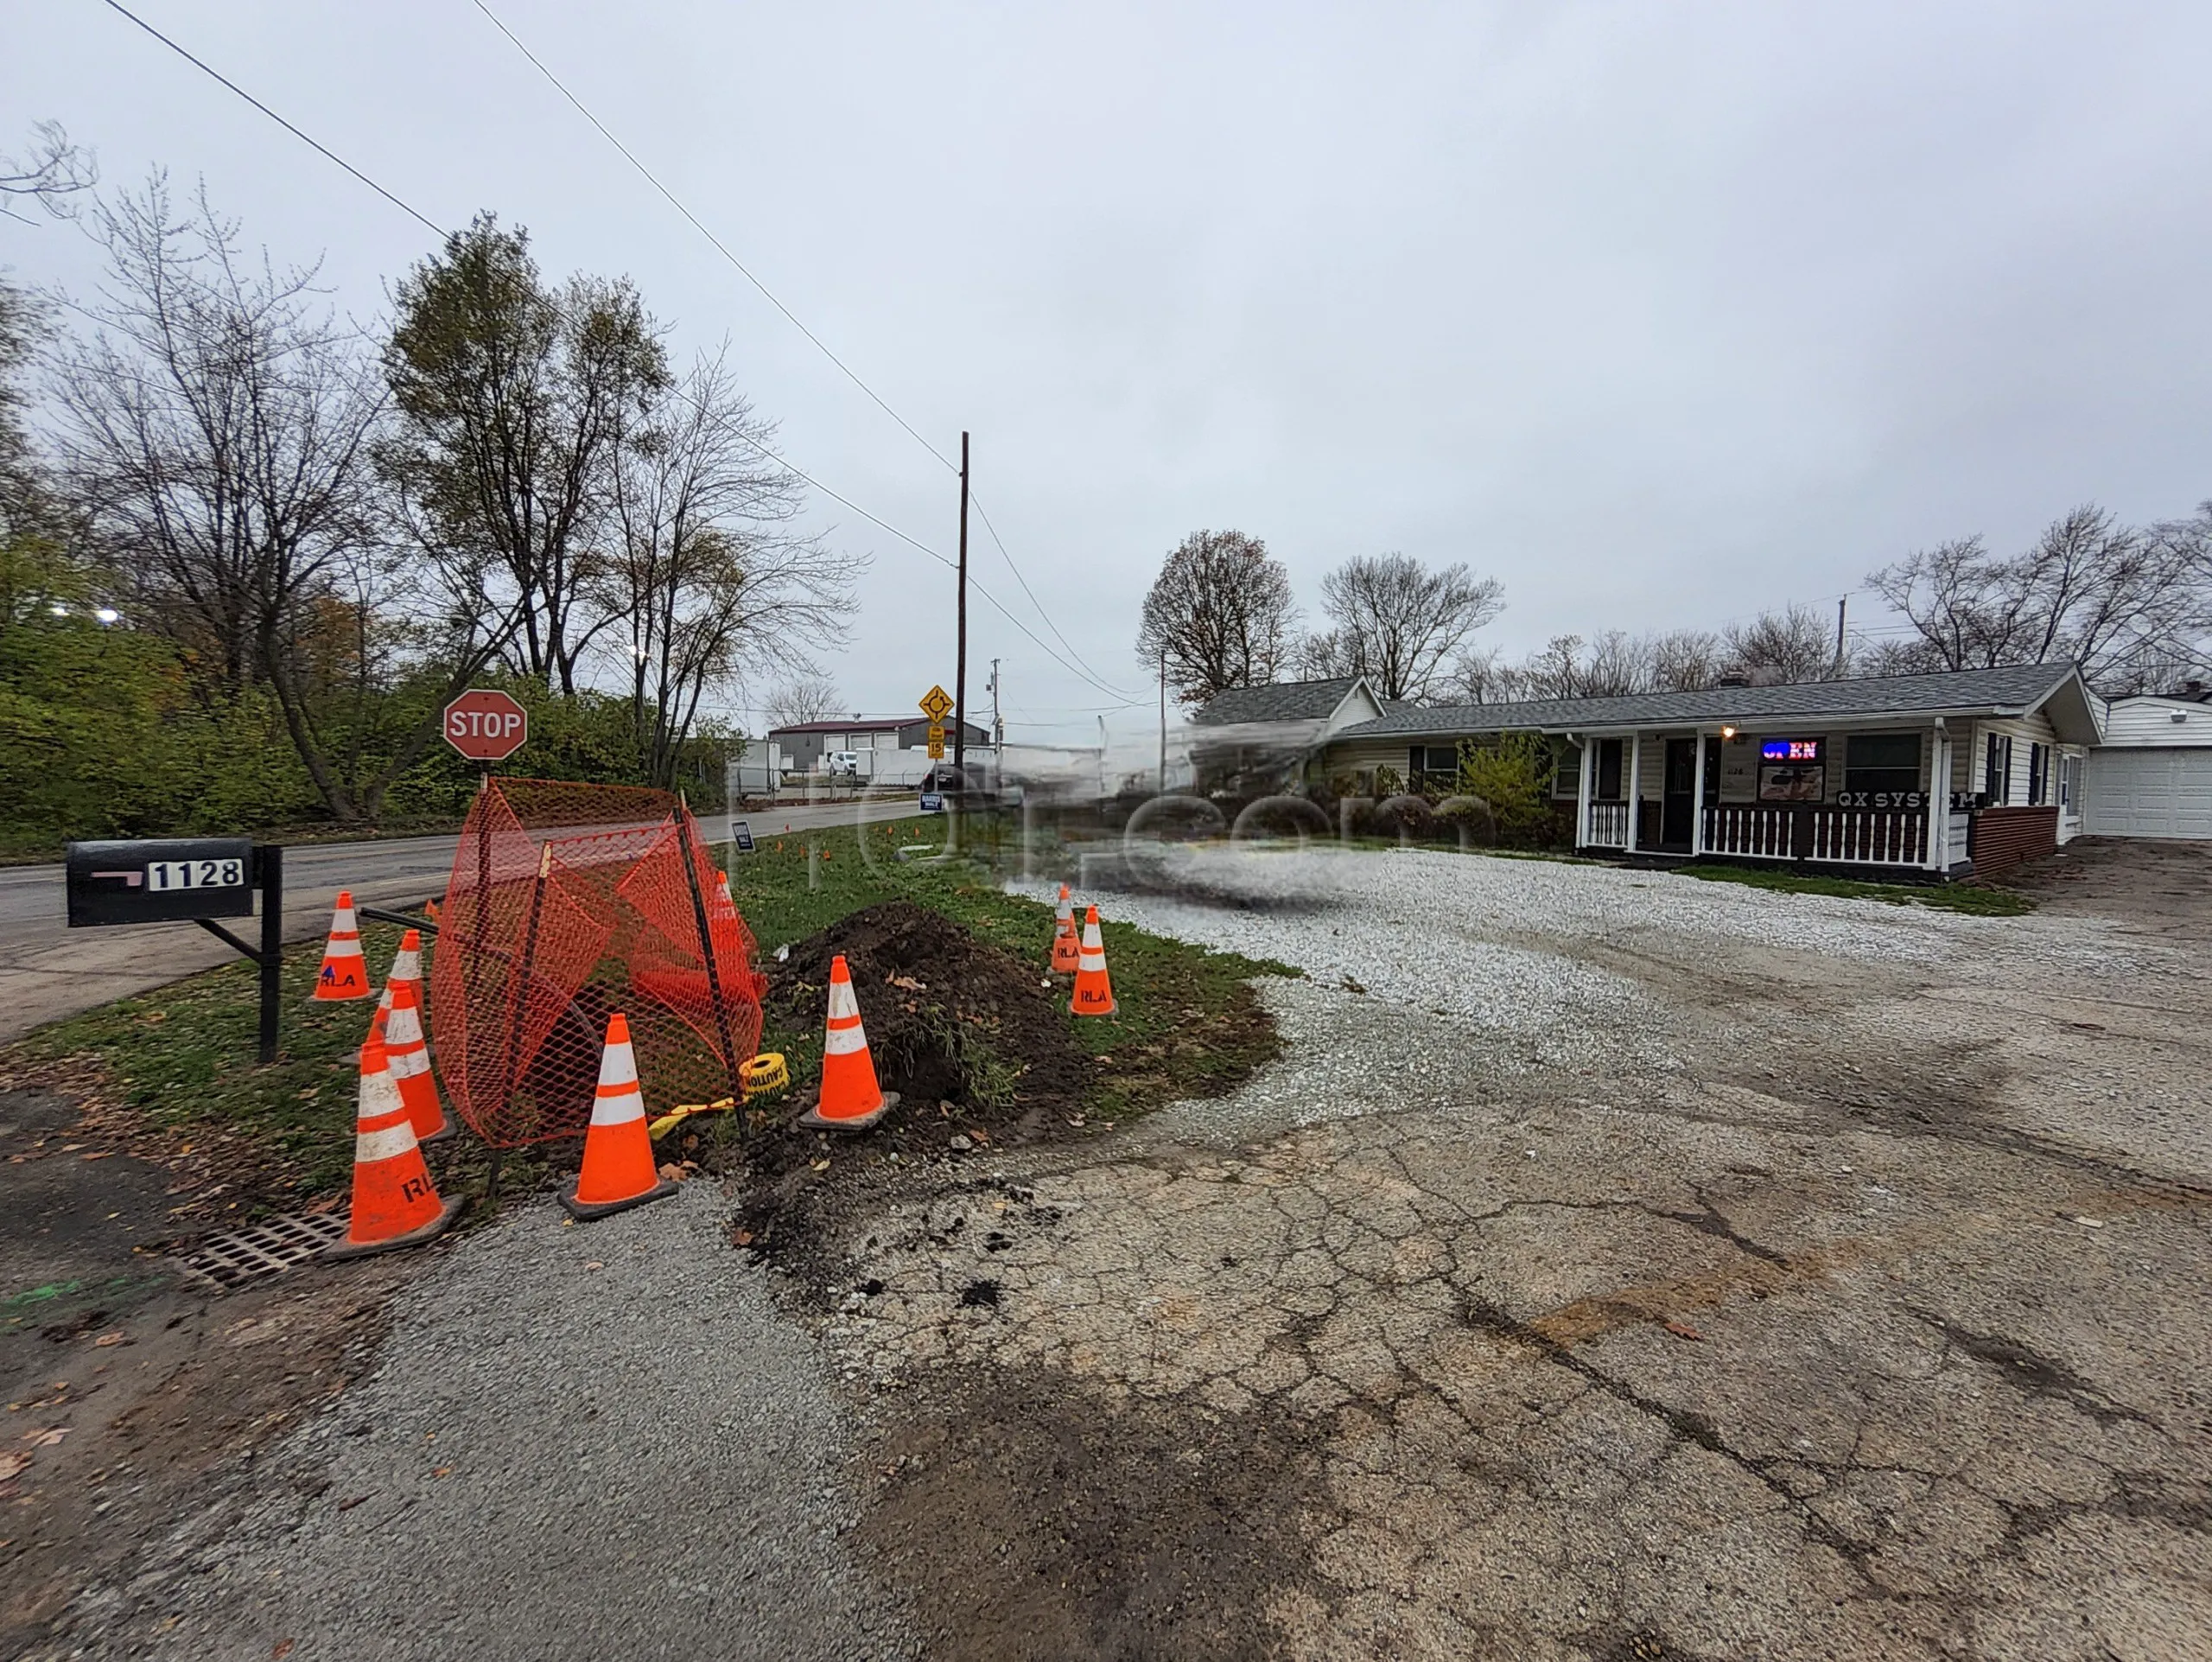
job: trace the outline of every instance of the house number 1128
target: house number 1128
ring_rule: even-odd
[[[165,892],[196,888],[243,886],[246,882],[244,862],[235,857],[218,860],[153,862],[147,866],[147,887],[149,892]]]

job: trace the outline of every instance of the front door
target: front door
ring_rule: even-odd
[[[1696,741],[1693,738],[1667,739],[1663,782],[1661,847],[1687,853],[1691,844],[1695,799]]]

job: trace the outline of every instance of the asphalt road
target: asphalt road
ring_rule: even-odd
[[[235,954],[194,924],[71,930],[67,927],[63,868],[58,865],[0,868],[0,1043],[45,1023],[225,962]],[[457,837],[440,837],[291,846],[285,850],[285,934],[288,940],[311,938],[327,930],[337,892],[350,888],[358,903],[393,907],[413,905],[443,891]],[[757,838],[844,825],[907,817],[917,812],[912,798],[864,803],[802,804],[741,816]],[[710,840],[728,838],[728,818],[709,815],[700,822]],[[249,941],[257,938],[257,923],[232,919],[227,926]]]

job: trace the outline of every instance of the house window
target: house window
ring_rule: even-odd
[[[1893,795],[1916,793],[1921,789],[1921,736],[1916,733],[1853,734],[1847,738],[1845,791],[1855,799],[1861,793]]]
[[[2056,773],[2057,788],[2057,802],[2063,814],[2071,817],[2078,813],[2079,783],[2082,758],[2062,753],[2057,759]]]
[[[2049,748],[2040,743],[2031,742],[2031,747],[2027,801],[2030,806],[2044,806],[2049,799]]]
[[[1558,743],[1554,749],[1554,774],[1551,794],[1555,798],[1574,798],[1579,795],[1581,753],[1577,747]]]
[[[1983,797],[1984,805],[1991,806],[2004,806],[2009,799],[2009,788],[2012,763],[2012,741],[2009,736],[1992,733],[1986,736]]]
[[[1417,746],[1410,748],[1408,789],[1419,790],[1424,786],[1457,782],[1459,766],[1457,746]]]
[[[1624,741],[1619,739],[1605,739],[1597,742],[1597,761],[1594,799],[1606,801],[1624,800]]]

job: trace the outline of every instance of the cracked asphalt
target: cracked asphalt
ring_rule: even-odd
[[[2168,1659],[2212,1656],[2211,1229],[2212,851],[2079,845],[2044,879],[2044,909],[2006,920],[1765,892],[1658,874],[1440,855],[1219,856],[1204,895],[1109,895],[1112,915],[1307,965],[1308,979],[1262,984],[1288,1041],[1285,1057],[1227,1099],[1179,1105],[1106,1138],[914,1173],[851,1212],[843,1234],[781,1271],[721,1245],[724,1201],[697,1190],[592,1234],[526,1213],[458,1245],[396,1309],[380,1371],[283,1449],[227,1511],[181,1526],[157,1567],[100,1608],[163,1654],[446,1654],[439,1640],[400,1641],[410,1611],[450,1611],[471,1656],[902,1654],[963,1658],[1622,1659]],[[590,1474],[550,1429],[585,1389],[639,1402],[592,1418]],[[639,1574],[656,1550],[680,1557],[683,1600]],[[428,1430],[454,1470],[424,1479]]]

